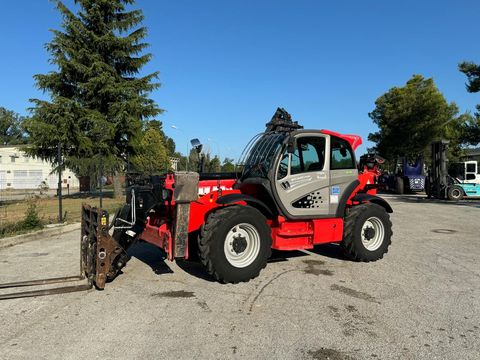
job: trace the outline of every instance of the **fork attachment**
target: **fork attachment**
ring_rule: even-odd
[[[107,280],[113,280],[121,268],[123,264],[117,264],[117,262],[122,262],[122,258],[126,255],[125,251],[120,245],[109,233],[109,216],[107,211],[89,206],[90,205],[82,204],[82,223],[81,232],[82,246],[81,267],[82,271],[90,281],[94,284],[96,288],[101,290],[105,288]]]
[[[82,204],[81,217],[80,275],[55,278],[51,278],[2,284],[0,284],[0,289],[7,289],[33,287],[65,283],[76,281],[87,280],[84,284],[45,289],[5,294],[0,295],[0,300],[23,298],[75,292],[89,290],[94,286],[100,290],[104,289],[108,280],[113,280],[124,264],[123,263],[126,256],[124,249],[109,234],[109,216],[107,211]]]

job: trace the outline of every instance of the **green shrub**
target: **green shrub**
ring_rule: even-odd
[[[3,237],[10,236],[27,232],[30,230],[39,229],[43,228],[43,223],[39,215],[37,206],[36,202],[31,199],[29,201],[27,209],[23,220],[13,223],[8,223],[0,225],[0,238]]]
[[[20,231],[19,227],[19,223],[6,223],[8,224],[1,225],[0,228],[0,238],[3,237],[5,237],[16,233]]]
[[[23,222],[21,228],[27,230],[34,229],[42,227],[42,222],[39,216],[37,205],[34,201],[30,201],[27,208]]]

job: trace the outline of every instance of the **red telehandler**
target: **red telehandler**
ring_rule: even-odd
[[[206,174],[194,172],[182,172],[170,173],[162,177],[130,176],[126,203],[109,226],[108,214],[103,210],[84,205],[82,209],[82,247],[81,276],[88,279],[88,285],[103,289],[107,281],[112,280],[129,261],[128,248],[138,241],[145,241],[162,249],[170,260],[189,259],[195,250],[207,272],[218,281],[225,283],[245,282],[256,277],[266,265],[272,249],[281,250],[311,249],[318,244],[339,243],[346,256],[352,260],[368,262],[382,259],[391,243],[392,225],[389,218],[392,208],[384,199],[376,196],[378,168],[373,158],[359,170],[353,151],[363,142],[359,136],[340,134],[325,130],[305,130],[283,109],[279,108],[263,133],[253,138],[244,151],[241,172],[233,174]],[[31,291],[33,296],[46,294]]]

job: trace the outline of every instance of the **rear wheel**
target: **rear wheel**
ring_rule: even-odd
[[[462,200],[464,197],[464,193],[462,187],[461,187],[457,185],[452,185],[454,186],[449,187],[447,191],[447,196],[449,200],[456,201]]]
[[[258,276],[260,272],[266,265],[271,253],[271,228],[267,225],[265,216],[254,208],[247,206],[230,206],[216,211],[208,216],[207,220],[203,226],[198,241],[200,258],[208,273],[213,276],[216,280],[227,283],[245,282]]]
[[[343,250],[346,256],[356,261],[362,261],[367,262],[379,260],[388,252],[388,248],[391,243],[392,229],[392,225],[388,214],[384,208],[376,204],[370,203],[350,207],[345,218],[344,227],[344,237],[341,244]]]

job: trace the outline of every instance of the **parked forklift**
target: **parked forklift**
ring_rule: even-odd
[[[400,157],[397,161],[395,170],[393,174],[381,176],[381,182],[385,187],[388,190],[397,194],[412,193],[416,193],[425,191],[426,176],[424,174],[424,163],[423,158],[420,156],[410,160],[408,157]]]
[[[346,256],[353,261],[371,262],[383,258],[391,243],[392,227],[389,215],[393,210],[385,200],[376,196],[377,185],[374,180],[376,173],[375,158],[370,159],[359,173],[354,151],[362,142],[359,136],[341,134],[326,130],[305,130],[283,109],[279,108],[263,132],[252,139],[243,153],[239,175],[235,178],[230,174],[206,174],[195,172],[177,172],[158,177],[137,176],[129,180],[126,203],[110,223],[107,211],[84,205],[82,209],[82,247],[81,276],[88,280],[88,285],[103,289],[106,283],[114,279],[129,260],[128,249],[141,240],[164,250],[167,260],[190,259],[195,251],[208,274],[218,281],[224,283],[246,282],[256,277],[266,265],[272,250],[294,250],[311,249],[317,244],[338,243]],[[46,295],[52,293],[39,291],[16,294],[16,297]],[[31,286],[32,282],[13,284],[17,286]]]
[[[448,159],[448,149],[449,141],[441,140],[432,143],[431,147],[432,159],[432,163],[427,183],[427,194],[429,198],[448,199],[454,201],[459,201],[465,198],[475,198],[480,197],[480,175],[478,171],[478,165],[476,161],[469,161],[461,163],[455,163],[449,164]]]

